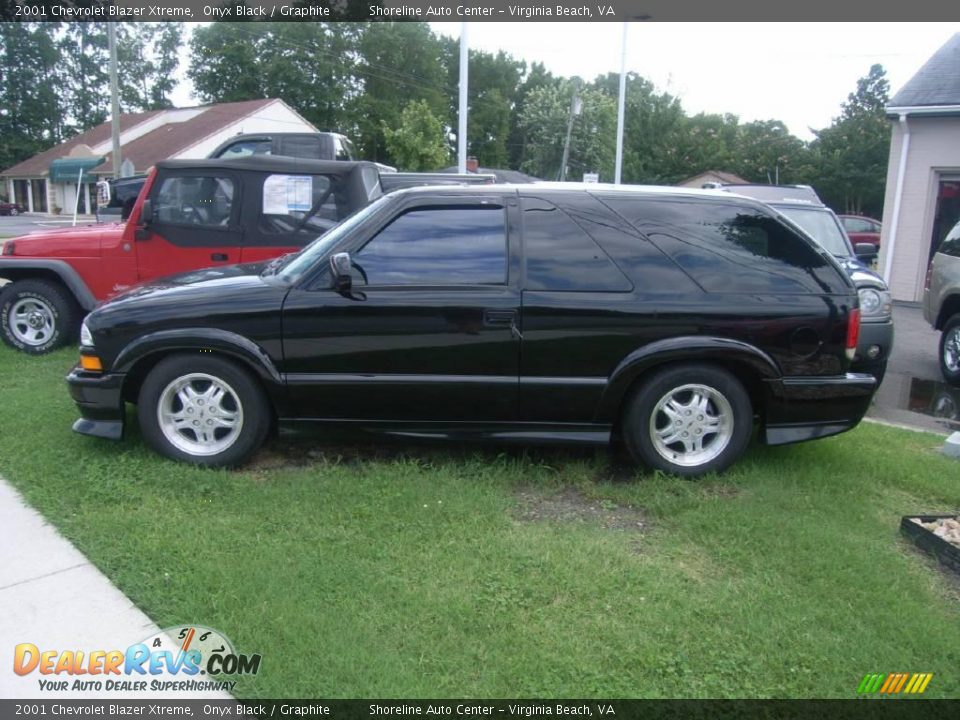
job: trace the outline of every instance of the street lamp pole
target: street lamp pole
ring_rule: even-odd
[[[626,68],[628,22],[623,22],[622,28],[621,65],[619,83],[618,112],[616,146],[615,173],[614,184],[621,184],[623,152],[623,139],[625,119]]]
[[[461,22],[460,45],[459,90],[458,135],[458,171],[461,175],[466,173],[467,143],[468,82],[468,47],[467,22]]]

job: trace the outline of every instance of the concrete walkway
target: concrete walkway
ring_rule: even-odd
[[[57,691],[41,690],[37,680],[68,681],[68,689],[74,680],[137,680],[138,676],[115,675],[107,677],[102,676],[57,674],[43,675],[38,670],[21,677],[13,671],[14,648],[19,643],[32,643],[42,650],[82,650],[86,655],[95,650],[121,650],[159,634],[159,628],[122,593],[68,541],[31,508],[5,479],[0,478],[0,698],[30,699],[39,698],[122,698],[231,699],[225,692],[187,692]]]

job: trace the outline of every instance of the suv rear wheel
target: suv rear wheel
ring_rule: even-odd
[[[44,280],[18,280],[6,286],[0,294],[0,335],[5,343],[12,347],[27,353],[37,355],[46,353],[69,343],[74,338],[80,319],[80,310],[68,292],[58,284]]]
[[[949,318],[945,325],[940,339],[939,358],[942,375],[948,383],[960,387],[960,312]]]
[[[748,444],[752,429],[753,415],[749,397],[739,380],[724,369],[702,364],[686,364],[668,367],[658,372],[642,384],[630,400],[626,410],[623,432],[626,445],[635,459],[649,467],[677,475],[690,477],[724,470],[743,454]]]
[[[243,463],[263,443],[271,424],[270,409],[262,388],[244,369],[223,358],[178,355],[163,360],[149,373],[140,390],[138,401],[138,417],[142,434],[148,443],[158,452],[173,459],[206,466],[231,466]]]

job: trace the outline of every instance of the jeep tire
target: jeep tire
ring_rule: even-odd
[[[65,288],[56,282],[38,279],[14,280],[0,291],[0,336],[7,345],[26,353],[34,355],[45,354],[69,343],[75,338],[81,317],[81,311],[74,299]]]

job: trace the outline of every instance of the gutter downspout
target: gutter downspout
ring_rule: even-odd
[[[888,287],[890,286],[892,268],[897,239],[901,205],[910,140],[910,132],[907,120],[907,114],[903,112],[898,115],[902,131],[901,149],[897,177],[893,211],[891,223],[892,228],[884,259],[883,278]]]

